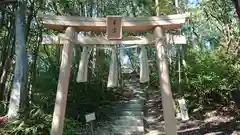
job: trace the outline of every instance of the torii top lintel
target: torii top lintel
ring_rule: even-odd
[[[163,16],[144,17],[130,18],[123,18],[122,21],[122,26],[123,32],[131,32],[148,31],[152,31],[156,26],[160,26],[164,29],[177,29],[181,27],[185,22],[186,18],[190,16],[188,12],[184,14],[165,15]],[[63,30],[67,28],[65,27],[75,27],[77,32],[78,31],[83,31],[102,32],[106,32],[106,18],[93,18],[89,17],[69,16],[50,16],[46,15],[42,17],[43,23],[46,28],[57,30]]]

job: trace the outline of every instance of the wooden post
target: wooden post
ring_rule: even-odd
[[[169,78],[168,70],[168,66],[165,51],[165,41],[166,40],[160,39],[164,37],[163,31],[161,27],[156,27],[154,30],[154,34],[156,39],[156,43],[155,45],[156,49],[157,61],[159,76],[162,100],[163,108],[163,112],[165,124],[165,127],[166,135],[177,135],[177,125],[175,117],[174,109],[173,104],[173,100],[170,83]]]
[[[66,106],[67,100],[68,88],[69,84],[70,72],[72,61],[72,53],[74,45],[73,44],[71,41],[68,41],[64,44],[62,52],[62,57],[60,69],[58,84],[56,98],[54,111],[53,118],[52,122],[51,135],[62,135],[63,133],[63,129],[65,113]],[[75,37],[75,31],[73,27],[68,27],[66,30],[66,36],[70,37],[72,39],[76,38]]]

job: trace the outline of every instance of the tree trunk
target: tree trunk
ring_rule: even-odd
[[[8,75],[9,75],[11,63],[12,61],[12,52],[14,47],[12,46],[11,45],[8,51],[8,56],[6,60],[4,65],[3,70],[0,81],[0,101],[3,100],[4,100],[4,96],[6,84]]]
[[[11,22],[9,24],[9,29],[7,30],[8,32],[7,36],[5,36],[3,43],[5,44],[2,49],[1,52],[1,56],[0,61],[1,59],[0,70],[1,77],[0,84],[0,101],[4,100],[5,86],[7,78],[9,71],[10,62],[12,61],[12,56],[13,56],[12,52],[14,48],[14,44],[12,43],[14,39],[12,40],[11,40],[13,37],[13,32],[11,32],[15,29],[11,26],[14,24],[13,18],[11,18],[7,21]]]
[[[237,14],[239,19],[240,19],[240,5],[239,0],[232,0],[235,7],[236,11]]]
[[[29,95],[28,97],[30,98],[28,98],[30,105],[33,99],[33,94],[32,96],[33,92],[33,89],[35,85],[36,76],[37,72],[37,61],[38,55],[40,44],[41,41],[38,41],[38,43],[35,47],[34,45],[33,56],[33,61],[31,65],[31,77],[29,89]]]
[[[17,118],[19,111],[25,108],[24,101],[27,99],[28,93],[25,92],[26,89],[23,87],[27,86],[25,84],[27,77],[27,57],[26,46],[25,31],[25,27],[26,23],[25,20],[26,4],[25,2],[21,2],[19,5],[19,7],[16,14],[16,34],[15,49],[16,57],[15,61],[16,61],[15,65],[14,76],[13,84],[11,93],[10,98],[9,106],[8,115],[9,120]]]

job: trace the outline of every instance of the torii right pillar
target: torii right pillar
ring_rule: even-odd
[[[154,35],[156,40],[155,47],[156,47],[157,65],[159,74],[160,88],[162,99],[163,108],[163,112],[165,124],[165,129],[166,135],[177,135],[177,123],[175,117],[175,113],[173,105],[173,100],[170,83],[168,67],[167,58],[165,51],[166,42],[164,36],[163,29],[160,27],[155,27],[154,30]]]

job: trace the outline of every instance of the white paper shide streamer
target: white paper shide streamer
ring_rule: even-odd
[[[118,67],[117,54],[117,50],[118,49],[114,48],[113,47],[112,52],[110,64],[109,73],[107,87],[110,88],[117,87],[118,85]]]
[[[88,66],[90,54],[92,48],[87,47],[83,47],[83,50],[81,54],[81,59],[79,63],[79,68],[77,78],[77,82],[87,82]]]
[[[122,45],[120,49],[119,58],[120,58],[121,66],[121,72],[124,73],[132,73],[134,70],[132,64],[128,55],[126,51],[125,50],[125,45]]]
[[[141,49],[139,57],[140,61],[140,83],[145,83],[149,81],[149,66],[148,62],[147,51],[145,47],[146,46],[141,46]]]

